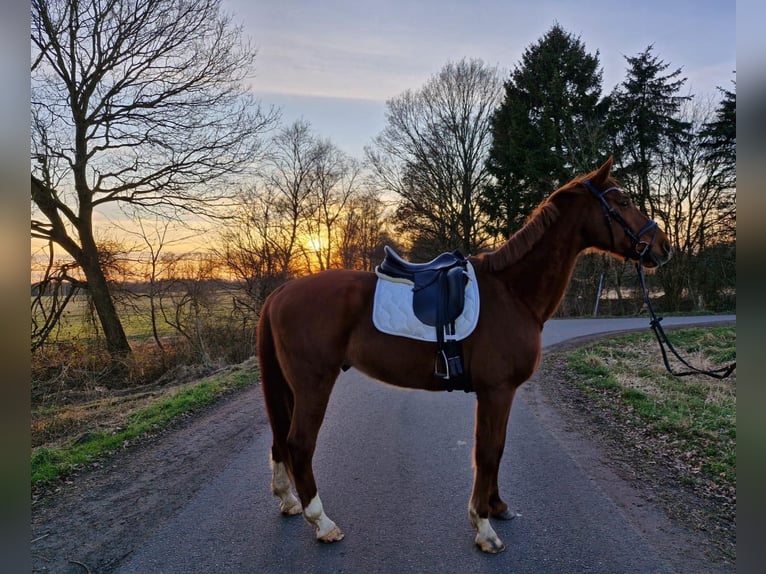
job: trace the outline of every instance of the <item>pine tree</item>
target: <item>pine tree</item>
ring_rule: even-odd
[[[705,125],[702,131],[702,136],[708,138],[704,146],[707,152],[705,158],[717,186],[732,189],[736,187],[736,93],[719,87],[722,97],[716,110],[716,119]]]
[[[493,141],[487,166],[495,181],[485,190],[483,208],[494,225],[493,231],[506,236],[521,226],[532,209],[553,190],[565,183],[577,172],[590,170],[596,162],[604,156],[603,108],[600,102],[602,75],[599,65],[598,51],[594,54],[587,53],[581,40],[566,31],[557,23],[537,43],[528,47],[505,85],[505,98],[494,114],[492,123]]]
[[[689,124],[677,118],[682,102],[692,97],[678,95],[687,78],[681,77],[681,68],[663,75],[670,65],[652,53],[653,46],[649,45],[646,50],[634,57],[625,57],[629,66],[625,80],[613,90],[610,99],[610,127],[614,138],[613,147],[616,163],[615,173],[624,185],[633,191],[637,205],[645,212],[653,215],[654,209],[651,199],[652,192],[650,178],[652,171],[658,167],[658,157],[666,143],[677,143],[688,134]]]

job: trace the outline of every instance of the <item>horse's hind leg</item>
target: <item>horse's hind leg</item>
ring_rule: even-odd
[[[287,439],[292,419],[293,399],[289,386],[285,383],[279,390],[278,397],[270,396],[270,409],[273,438],[273,443],[270,456],[270,464],[272,472],[271,487],[272,492],[280,501],[280,511],[287,516],[299,515],[303,510],[300,502],[293,493],[287,466],[289,455],[287,444]]]
[[[271,487],[272,492],[280,501],[280,511],[287,516],[300,514],[303,510],[299,501],[292,492],[290,478],[287,466],[289,459],[287,444],[287,438],[291,424],[294,400],[292,391],[285,378],[278,359],[270,323],[268,304],[264,306],[258,328],[258,351],[261,369],[262,388],[273,436],[273,441],[270,456],[270,464],[272,472]]]
[[[340,540],[345,536],[335,523],[325,514],[322,502],[318,494],[313,472],[312,461],[318,435],[323,420],[330,394],[339,371],[339,368],[330,376],[315,383],[304,380],[303,384],[312,390],[311,396],[296,393],[292,422],[287,442],[294,481],[302,504],[304,517],[316,530],[316,539],[325,542],[332,542]]]
[[[272,472],[271,489],[273,494],[280,499],[280,511],[287,516],[299,515],[303,510],[300,502],[292,492],[291,483],[285,462],[275,460],[273,455],[274,449],[272,449],[271,466]]]

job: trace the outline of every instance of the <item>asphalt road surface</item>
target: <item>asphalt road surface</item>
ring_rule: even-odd
[[[116,571],[120,573],[361,573],[471,573],[494,572],[541,573],[663,573],[675,570],[626,516],[619,506],[584,467],[573,460],[561,440],[529,406],[522,392],[514,402],[500,474],[501,495],[522,516],[509,522],[492,521],[507,550],[499,555],[484,555],[473,545],[474,534],[466,515],[472,480],[471,455],[475,396],[461,392],[435,393],[397,389],[370,380],[352,369],[338,379],[319,438],[314,465],[319,491],[327,513],[347,535],[343,541],[329,545],[315,542],[312,529],[301,517],[283,518],[269,489],[268,453],[271,441],[270,431],[259,432],[250,444],[237,453],[206,486],[197,491],[180,512],[162,525]],[[545,346],[601,332],[648,328],[648,319],[549,320],[542,335]],[[735,316],[665,318],[663,326],[735,320]]]

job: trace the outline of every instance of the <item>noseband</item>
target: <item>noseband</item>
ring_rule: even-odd
[[[631,248],[634,252],[637,259],[640,260],[647,256],[656,263],[658,263],[651,252],[651,248],[653,245],[659,228],[654,220],[649,220],[647,224],[636,233],[632,229],[624,219],[605,199],[606,194],[612,191],[622,191],[619,187],[613,186],[601,191],[595,188],[590,180],[586,179],[583,183],[588,190],[599,200],[603,208],[608,229],[609,229],[613,251],[615,248],[615,243],[612,222],[613,220],[620,224],[620,225],[632,242]],[[643,241],[639,238],[654,229],[650,241]]]

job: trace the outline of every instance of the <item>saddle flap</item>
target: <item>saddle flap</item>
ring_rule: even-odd
[[[448,282],[447,294],[446,321],[450,323],[454,321],[463,311],[465,302],[465,287],[468,280],[467,272],[461,267],[457,267],[449,270],[447,273],[447,284]]]
[[[465,287],[468,277],[464,267],[459,266],[444,270],[437,270],[422,272],[416,275],[413,290],[413,310],[416,317],[425,324],[431,326],[444,326],[453,322],[463,312],[465,301]]]

